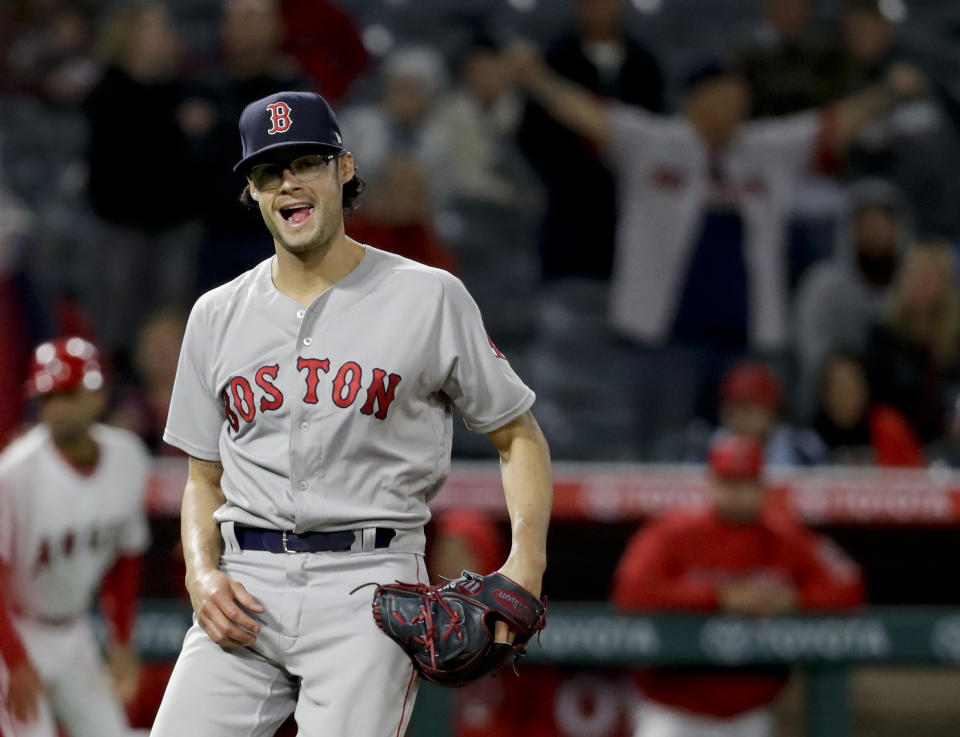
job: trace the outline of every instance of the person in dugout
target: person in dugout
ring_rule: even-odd
[[[716,441],[709,451],[709,504],[705,508],[672,511],[645,526],[630,541],[615,572],[612,596],[616,608],[625,611],[671,610],[693,612],[721,611],[750,616],[778,616],[799,610],[836,609],[859,606],[865,597],[860,569],[834,543],[807,530],[780,506],[771,502],[763,476],[763,449],[758,439],[729,434]],[[635,737],[773,737],[774,721],[770,706],[790,676],[786,666],[742,669],[658,667],[639,671],[634,676],[643,698],[638,709]]]

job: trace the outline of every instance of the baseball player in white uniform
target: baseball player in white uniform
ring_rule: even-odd
[[[538,595],[540,591],[552,491],[548,446],[529,410],[535,398],[486,335],[478,309],[460,281],[449,274],[353,241],[344,234],[343,214],[362,189],[351,152],[345,150],[334,113],[319,94],[284,91],[247,105],[239,122],[244,156],[235,169],[247,177],[245,197],[259,208],[274,241],[275,255],[233,281],[202,296],[191,310],[164,438],[191,456],[181,516],[187,583],[195,615],[153,728],[154,737],[268,735],[292,712],[304,737],[394,737],[404,734],[417,690],[417,679],[408,657],[373,622],[368,591],[349,593],[361,583],[399,581],[429,583],[422,556],[429,501],[439,490],[449,472],[453,407],[472,430],[488,434],[499,451],[506,499],[512,522],[512,548],[500,571]],[[511,637],[501,624],[498,639]]]
[[[105,402],[103,369],[93,344],[74,336],[45,343],[35,350],[28,390],[39,401],[40,424],[12,443],[0,456],[0,581],[0,733],[12,737],[56,737],[58,721],[72,737],[120,737],[129,731],[119,696],[133,697],[140,669],[130,641],[140,569],[140,555],[149,543],[144,501],[150,459],[141,440],[127,431],[96,424]],[[88,612],[97,589],[112,635],[107,657],[114,684],[107,676]]]

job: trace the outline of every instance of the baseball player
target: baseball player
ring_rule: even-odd
[[[35,349],[27,390],[38,400],[41,423],[10,445],[0,456],[0,709],[0,733],[15,737],[56,737],[58,720],[72,737],[119,737],[128,733],[126,718],[117,696],[133,698],[140,666],[130,643],[141,556],[149,541],[143,502],[150,462],[143,442],[129,432],[95,423],[105,405],[104,373],[95,346],[77,336],[44,343]],[[111,635],[108,662],[114,684],[103,673],[103,663],[87,611],[99,587],[101,607],[109,620]]]
[[[343,214],[362,189],[352,154],[345,149],[334,112],[319,94],[283,91],[247,105],[239,121],[244,156],[235,169],[246,177],[245,198],[256,204],[273,239],[275,254],[238,278],[201,296],[192,310],[182,349],[164,438],[191,456],[181,515],[186,581],[195,615],[153,727],[154,737],[268,735],[292,712],[302,735],[313,737],[391,737],[404,734],[417,690],[417,677],[403,650],[379,631],[370,613],[370,593],[350,591],[368,582],[429,582],[422,555],[429,500],[439,491],[449,471],[453,407],[472,430],[487,434],[500,452],[505,495],[512,522],[512,546],[501,572],[538,595],[545,566],[545,539],[553,492],[547,444],[529,410],[535,398],[487,336],[477,307],[459,280],[449,274],[354,241],[344,234]],[[501,624],[497,638],[505,642],[511,636]]]
[[[857,606],[864,597],[863,584],[858,567],[835,545],[804,530],[785,510],[769,502],[762,476],[764,447],[757,438],[729,434],[716,441],[709,454],[711,506],[703,510],[678,510],[667,514],[641,530],[629,544],[619,564],[614,581],[613,601],[623,610],[723,610],[743,615],[772,616],[802,609],[831,609]],[[638,674],[638,683],[646,698],[639,713],[636,737],[772,737],[773,719],[769,706],[789,678],[787,669],[727,669],[657,668]]]

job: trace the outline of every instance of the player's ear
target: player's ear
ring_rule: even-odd
[[[338,168],[340,185],[342,185],[351,180],[354,176],[356,172],[354,156],[350,151],[345,151],[340,158]]]
[[[252,180],[247,176],[247,181],[248,189],[250,196],[254,201],[259,202],[260,198],[260,193],[256,188]]]

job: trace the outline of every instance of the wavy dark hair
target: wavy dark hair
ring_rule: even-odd
[[[366,188],[366,182],[356,172],[353,177],[343,185],[342,192],[342,208],[345,213],[355,211],[359,206],[359,198]],[[257,209],[258,205],[250,193],[249,184],[246,184],[239,197],[240,203],[251,209]],[[339,158],[335,159],[338,172],[339,170]]]

